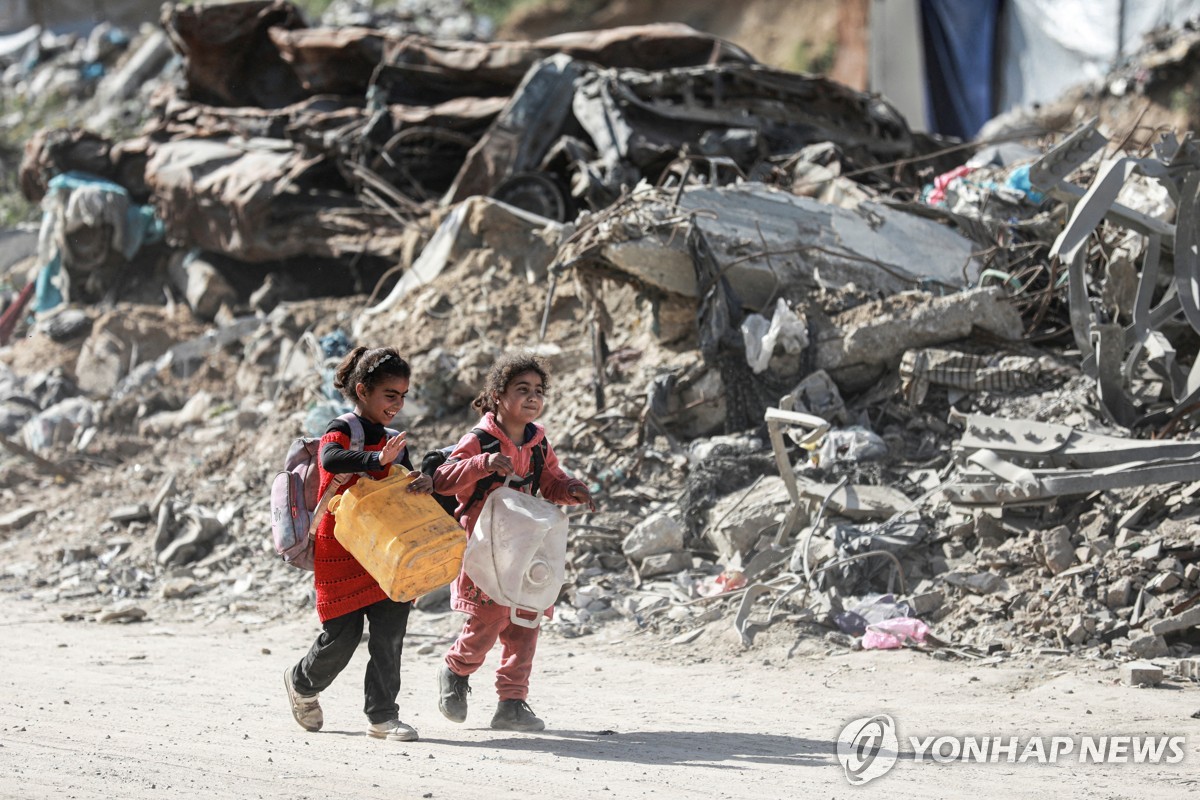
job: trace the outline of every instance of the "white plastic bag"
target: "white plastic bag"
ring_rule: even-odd
[[[748,314],[742,322],[741,329],[748,363],[756,374],[763,372],[767,367],[777,346],[781,346],[787,354],[800,354],[808,345],[807,321],[793,311],[781,297],[777,302],[774,314],[770,320],[758,314]]]
[[[564,583],[568,520],[563,509],[540,498],[503,486],[496,489],[487,497],[464,554],[463,569],[481,590],[498,603],[509,606],[511,622],[534,629],[540,625],[543,611],[555,602]],[[518,616],[518,610],[534,613],[533,620]]]

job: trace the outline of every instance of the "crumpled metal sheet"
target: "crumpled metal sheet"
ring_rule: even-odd
[[[19,171],[19,183],[23,196],[31,202],[40,202],[47,192],[50,180],[57,175],[73,171],[84,172],[104,178],[112,178],[114,169],[110,156],[112,143],[102,135],[78,128],[45,128],[36,132],[26,143]]]
[[[1031,178],[1060,198],[1077,201],[1068,221],[1050,252],[1068,266],[1071,329],[1076,343],[1084,354],[1083,370],[1095,379],[1102,407],[1112,422],[1128,428],[1176,418],[1177,413],[1191,413],[1200,399],[1200,358],[1191,352],[1192,366],[1186,370],[1177,362],[1174,348],[1163,332],[1181,313],[1193,330],[1200,332],[1200,237],[1195,218],[1200,209],[1200,153],[1188,134],[1181,142],[1171,133],[1163,135],[1149,158],[1120,157],[1104,162],[1086,191],[1067,183],[1063,178],[1106,143],[1091,121],[1080,128],[1032,167]],[[1106,283],[1124,280],[1115,261],[1102,272],[1099,290],[1089,283],[1088,246],[1099,225],[1106,220],[1126,227],[1148,238],[1129,325],[1117,323],[1102,300]],[[1178,205],[1175,224],[1148,216],[1117,203],[1119,191],[1137,174],[1158,182]],[[1143,362],[1169,387],[1170,402],[1140,397],[1136,385]],[[1174,272],[1170,290],[1159,298],[1160,262],[1165,253],[1171,260]]]
[[[945,496],[953,503],[968,505],[1022,505],[1042,502],[1057,497],[1085,494],[1098,491],[1200,479],[1200,442],[1167,440],[1153,441],[1132,439],[1077,430],[1065,425],[968,414],[964,434],[954,448],[958,469],[954,479],[944,487]]]
[[[387,42],[377,82],[386,92],[388,102],[426,104],[462,96],[482,97],[511,94],[536,62],[559,53],[603,67],[657,70],[723,62],[754,63],[753,57],[731,43],[677,22],[561,34],[532,42],[506,41],[486,43],[468,42],[437,42],[413,36]]]
[[[147,165],[147,181],[153,189],[156,207],[166,226],[168,239],[184,246],[196,246],[249,262],[260,262],[295,256],[332,257],[355,254],[396,257],[404,247],[403,226],[387,213],[359,205],[346,194],[321,188],[329,184],[314,174],[324,158],[302,156],[290,142],[259,140],[242,143],[217,140],[181,140],[157,145]]]
[[[516,173],[536,168],[559,135],[569,114],[577,80],[585,68],[583,64],[565,55],[556,55],[537,63],[529,72],[486,134],[471,151],[443,202],[455,203],[473,195],[488,195],[504,179]]]
[[[790,73],[760,65],[732,63],[657,71],[634,69],[595,71],[581,81],[574,103],[575,116],[602,151],[610,149],[639,167],[674,157],[682,142],[698,142],[708,130],[733,128],[757,131],[767,148],[765,155],[796,152],[808,144],[832,141],[844,150],[883,161],[914,154],[919,145],[901,115],[883,99],[861,93],[822,77]]]
[[[328,94],[363,95],[370,84],[373,73],[382,61],[388,38],[386,32],[377,29],[352,27],[338,28],[294,28],[272,27],[267,33],[283,60],[290,64],[296,76],[306,91],[315,94]]]
[[[293,68],[285,62],[269,35],[270,28],[296,29],[306,25],[296,6],[285,0],[260,0],[253,2],[206,5],[165,4],[161,23],[177,51],[185,57],[185,74],[190,100],[214,105],[280,108],[303,99],[306,93]]]

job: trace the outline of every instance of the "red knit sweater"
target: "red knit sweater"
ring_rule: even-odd
[[[335,518],[334,514],[326,514],[316,531],[314,547],[314,579],[316,594],[316,609],[321,623],[375,603],[388,597],[378,583],[334,537]],[[321,438],[321,449],[329,442],[335,442],[344,448],[350,448],[350,438],[344,434],[330,431]],[[321,466],[320,471],[320,491],[323,493],[335,477]],[[381,438],[373,444],[364,444],[364,451],[380,451],[386,439]],[[338,490],[339,495],[360,479],[355,475]],[[370,477],[377,479],[386,477],[388,470],[369,472]]]

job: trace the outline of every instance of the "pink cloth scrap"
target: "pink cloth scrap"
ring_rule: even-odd
[[[862,645],[864,650],[875,649],[897,649],[902,647],[907,641],[911,640],[917,643],[923,643],[929,631],[928,626],[920,620],[912,617],[897,617],[869,625],[862,638]]]

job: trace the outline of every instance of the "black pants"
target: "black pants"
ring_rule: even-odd
[[[401,684],[400,668],[403,645],[411,603],[384,599],[366,607],[326,621],[320,634],[306,655],[292,670],[293,686],[299,694],[310,695],[326,690],[350,661],[362,637],[365,619],[369,623],[368,656],[364,682],[365,703],[364,711],[371,723],[379,723],[398,718],[397,698]]]

